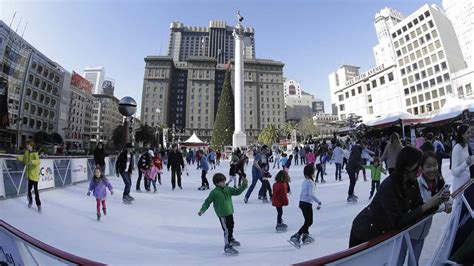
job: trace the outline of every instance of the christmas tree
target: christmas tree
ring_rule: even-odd
[[[211,148],[218,150],[223,150],[223,146],[231,146],[233,141],[234,119],[234,98],[231,83],[231,74],[229,68],[225,74],[225,78],[224,82],[223,87],[219,101],[218,108],[214,124],[211,141]]]

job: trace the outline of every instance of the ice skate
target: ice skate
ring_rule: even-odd
[[[263,203],[269,203],[269,201],[267,197],[264,197],[262,200]]]
[[[107,211],[106,213],[106,208],[102,208],[102,210],[105,217],[106,215]]]
[[[226,255],[233,256],[237,256],[239,254],[238,250],[237,250],[230,245],[226,245],[224,249],[225,256]]]
[[[100,221],[101,215],[100,213],[97,213],[97,221]]]
[[[241,245],[239,241],[238,241],[234,238],[232,238],[230,242],[230,245],[234,247],[240,247],[240,245]]]
[[[292,236],[291,236],[290,240],[287,240],[290,244],[294,246],[294,247],[299,249],[301,246],[300,239],[300,235],[297,233]]]
[[[211,189],[210,188],[208,184],[205,188],[207,190]]]
[[[129,195],[127,195],[126,198],[131,201],[134,201],[135,199],[135,198]]]
[[[247,204],[248,202],[248,198],[246,197],[244,197],[244,203]]]
[[[310,244],[314,242],[314,238],[311,235],[307,234],[303,234],[302,239],[303,246],[304,245]]]
[[[126,204],[130,204],[133,202],[126,197],[123,198],[123,203]]]
[[[322,184],[327,182],[323,179],[321,182],[321,184]]]
[[[353,196],[349,196],[347,200],[348,203],[357,203],[357,198],[356,198]]]
[[[282,224],[277,224],[276,227],[276,232],[278,233],[282,233],[287,231],[287,226],[283,226],[285,225],[281,223]]]
[[[153,193],[156,193],[157,191],[157,189],[155,187]]]
[[[28,206],[28,208],[31,208],[32,206],[32,201],[29,201]]]
[[[201,186],[197,189],[201,191],[204,190],[205,190],[205,186]]]
[[[41,213],[42,212],[42,208],[39,204],[37,207],[39,213]]]

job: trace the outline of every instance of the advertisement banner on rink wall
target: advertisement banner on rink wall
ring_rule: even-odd
[[[51,188],[55,186],[54,177],[54,170],[53,172],[54,167],[53,160],[43,159],[42,159],[40,164],[40,168],[39,179],[38,188],[41,189]]]
[[[4,228],[0,228],[0,265],[25,265],[20,254],[20,252],[18,248],[20,245],[13,236],[12,236],[6,231],[2,229]]]
[[[88,175],[87,168],[88,158],[83,158],[85,159],[75,159],[71,160],[72,180],[73,183],[86,180],[88,179]]]

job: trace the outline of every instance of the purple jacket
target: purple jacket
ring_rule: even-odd
[[[89,190],[87,191],[93,191],[93,195],[96,199],[100,199],[101,200],[105,199],[107,195],[106,190],[107,187],[111,192],[113,190],[112,186],[107,179],[102,179],[98,182],[97,183],[94,181],[95,177],[90,181]]]

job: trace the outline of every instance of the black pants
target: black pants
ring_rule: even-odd
[[[356,183],[356,172],[347,170],[349,176],[350,182],[348,193],[349,197],[350,196],[354,195],[354,190]]]
[[[177,183],[180,188],[181,186],[181,170],[179,169],[171,169],[171,178],[172,188],[174,189],[176,185],[176,180],[177,178]]]
[[[376,180],[372,180],[370,195],[371,198],[376,190],[378,191],[378,188],[380,184],[380,180],[374,181]]]
[[[304,222],[303,226],[299,229],[298,234],[309,234],[309,227],[312,225],[313,221],[313,213],[312,204],[310,203],[300,201],[299,203],[299,207],[302,211],[304,218]]]
[[[224,232],[224,235],[225,245],[229,245],[230,244],[233,237],[234,221],[233,216],[232,214],[227,216],[221,217],[219,217],[220,223],[222,228]]]
[[[277,224],[281,224],[283,222],[282,219],[283,210],[282,207],[276,207],[277,213]]]
[[[388,168],[389,175],[390,174],[391,174],[395,172],[395,168]]]
[[[39,196],[38,185],[38,181],[33,181],[28,179],[28,202],[31,203],[32,203],[32,195],[31,191],[33,187],[34,190],[35,196],[35,201],[37,206],[41,206],[41,202]]]
[[[204,187],[205,186],[209,187],[209,183],[206,177],[207,173],[207,171],[203,170],[202,169],[202,173],[201,177],[202,181],[202,185],[200,186]]]
[[[301,164],[305,165],[304,164],[306,163],[306,159],[305,156],[300,156],[301,162]]]
[[[138,178],[136,182],[136,190],[140,190],[140,183],[142,179],[143,174],[141,170],[137,171],[139,172]],[[146,177],[143,177],[144,185],[145,189],[149,189],[149,187],[147,187],[147,182]]]
[[[270,199],[272,196],[272,189],[270,183],[268,179],[262,179],[261,181],[262,183],[261,187],[259,191],[259,196],[264,197],[266,197],[267,191],[268,191]]]
[[[294,159],[295,163],[295,165],[298,165],[298,155],[295,155]]]
[[[322,164],[316,164],[317,173],[316,174],[316,181],[318,181],[319,174],[321,174],[321,179],[323,182],[324,178],[324,172],[322,166]]]
[[[343,161],[341,169],[344,169],[348,162],[348,159],[347,158],[343,158]]]

